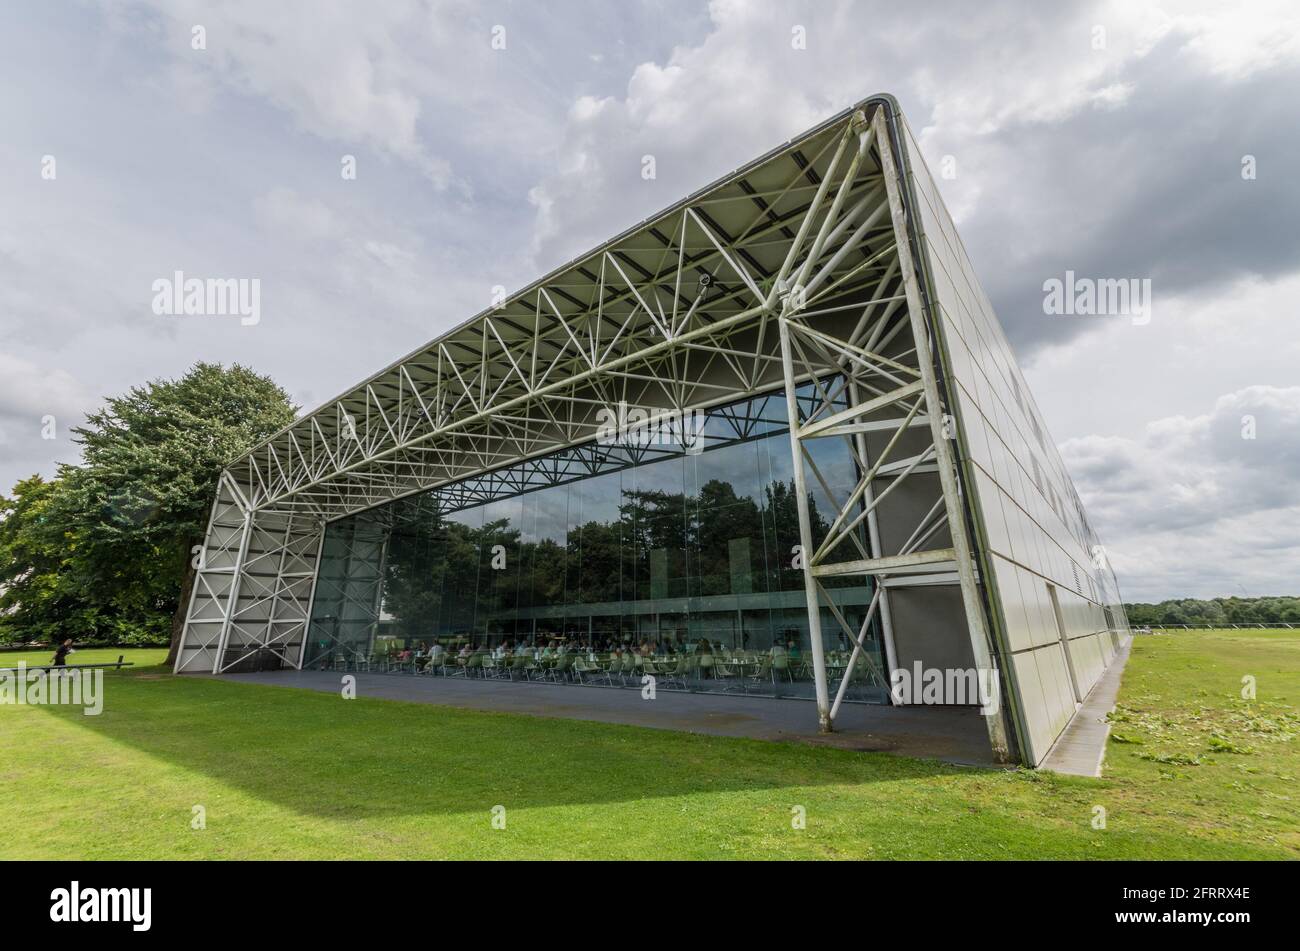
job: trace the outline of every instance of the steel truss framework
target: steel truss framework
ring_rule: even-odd
[[[889,667],[895,666],[889,593],[903,585],[958,584],[972,652],[978,667],[1000,668],[966,520],[964,490],[953,450],[956,433],[936,368],[934,333],[921,294],[897,135],[886,100],[868,100],[638,226],[429,344],[279,433],[226,469],[214,505],[176,671],[227,671],[264,652],[301,665],[325,524],[403,497],[448,485],[469,504],[495,492],[518,490],[519,463],[535,459],[534,481],[563,477],[547,455],[585,444],[568,462],[581,467],[584,453],[605,452],[594,444],[605,410],[625,404],[656,414],[680,414],[783,388],[788,407],[819,725],[831,730],[848,682],[829,683],[820,632],[824,610],[861,654],[868,624],[880,615]],[[836,493],[819,472],[808,447],[822,439],[843,440],[861,475],[853,491]],[[826,590],[827,578],[868,575],[876,588],[865,624],[851,628]],[[906,496],[920,517],[902,544],[883,546],[879,515]],[[810,527],[809,490],[816,483],[834,500],[830,535],[817,545]],[[1004,757],[1010,750],[1005,706],[986,717],[992,748]],[[795,397],[801,384],[812,384],[812,399]]]
[[[775,396],[766,396],[699,413],[700,431],[685,433],[677,423],[657,430],[649,421],[609,440],[579,444],[546,456],[528,459],[506,468],[489,471],[413,496],[402,498],[368,511],[373,524],[389,526],[402,521],[418,521],[422,515],[439,516],[546,487],[565,484],[654,462],[659,459],[744,442],[787,430],[784,415],[772,416],[765,411]]]

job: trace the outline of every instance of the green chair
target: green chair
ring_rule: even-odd
[[[582,656],[575,658],[572,669],[572,675],[575,682],[583,685],[587,685],[587,677],[591,676],[595,676],[603,672],[599,664],[593,662]]]
[[[712,668],[712,675],[721,690],[725,691],[733,689],[738,676],[737,669],[732,662],[722,661],[714,664]]]
[[[557,658],[556,663],[545,672],[547,678],[553,682],[557,683],[566,682],[569,677],[569,672],[573,667],[575,659],[575,655],[571,654],[566,654]]]
[[[780,679],[792,682],[794,678],[788,653],[783,650],[772,654],[770,661],[770,672],[773,685]]]
[[[602,664],[602,669],[604,673],[604,678],[607,686],[614,686],[616,678],[622,686],[622,658],[611,654],[606,656]]]
[[[671,687],[678,684],[678,689],[688,690],[688,680],[691,664],[686,654],[681,654],[676,657],[676,662],[664,665],[662,674],[664,686]]]
[[[712,679],[716,663],[714,655],[710,652],[706,652],[694,655],[694,662],[698,681],[702,681],[707,678]]]

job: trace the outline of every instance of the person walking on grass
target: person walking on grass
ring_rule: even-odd
[[[74,652],[72,645],[72,639],[68,638],[58,645],[57,649],[52,661],[52,666],[56,668],[64,668],[66,664],[67,655]]]

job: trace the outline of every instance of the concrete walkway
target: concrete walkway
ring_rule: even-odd
[[[681,692],[660,689],[654,700],[642,700],[639,688],[612,688],[358,672],[356,678],[357,696],[441,705],[467,709],[606,722],[724,736],[809,743],[863,751],[880,751],[970,765],[993,766],[986,727],[976,708],[928,707],[898,707],[862,704],[842,705],[833,735],[817,734],[815,707],[811,701]],[[223,675],[218,679],[338,693],[342,673],[324,671],[281,671]]]
[[[1114,708],[1132,642],[1131,636],[1113,660],[1101,679],[1096,684],[1041,764],[1041,768],[1065,774],[1094,777],[1100,777],[1101,770],[1111,726],[1106,717]]]

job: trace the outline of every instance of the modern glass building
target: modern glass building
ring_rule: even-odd
[[[897,104],[883,95],[862,102],[594,249],[339,395],[231,464],[220,479],[176,670],[222,672],[271,667],[371,670],[568,684],[635,685],[654,676],[668,689],[808,698],[810,721],[829,731],[843,702],[976,705],[997,758],[1038,765],[1129,636],[1114,576]],[[992,688],[976,696],[951,689],[966,673]],[[946,689],[920,690],[933,673]]]
[[[688,435],[635,430],[613,440],[574,447],[493,474],[421,493],[331,523],[325,531],[304,663],[309,668],[403,667],[391,658],[411,650],[410,670],[425,670],[434,644],[450,652],[485,651],[489,667],[523,649],[536,661],[541,651],[575,653],[607,667],[611,651],[641,649],[654,658],[688,658],[683,680],[693,689],[812,697],[813,683],[806,670],[810,632],[801,570],[795,567],[800,542],[784,394],[751,398],[701,413]],[[846,698],[885,702],[878,620],[869,627],[865,653]],[[817,447],[816,462],[830,489],[848,493],[858,480],[852,457],[841,445],[826,441]],[[831,588],[834,605],[860,628],[873,594],[869,579],[842,579]],[[820,485],[809,500],[815,541],[825,540],[832,501]],[[733,685],[724,670],[701,670],[697,660],[707,652],[721,669],[727,657],[753,657],[736,672],[746,683]],[[853,644],[841,633],[827,644],[829,653],[848,653]],[[762,666],[774,651],[786,653],[781,671]],[[826,607],[822,630],[834,630],[834,616]],[[609,684],[604,672],[587,680]],[[810,404],[806,386],[800,403]]]

